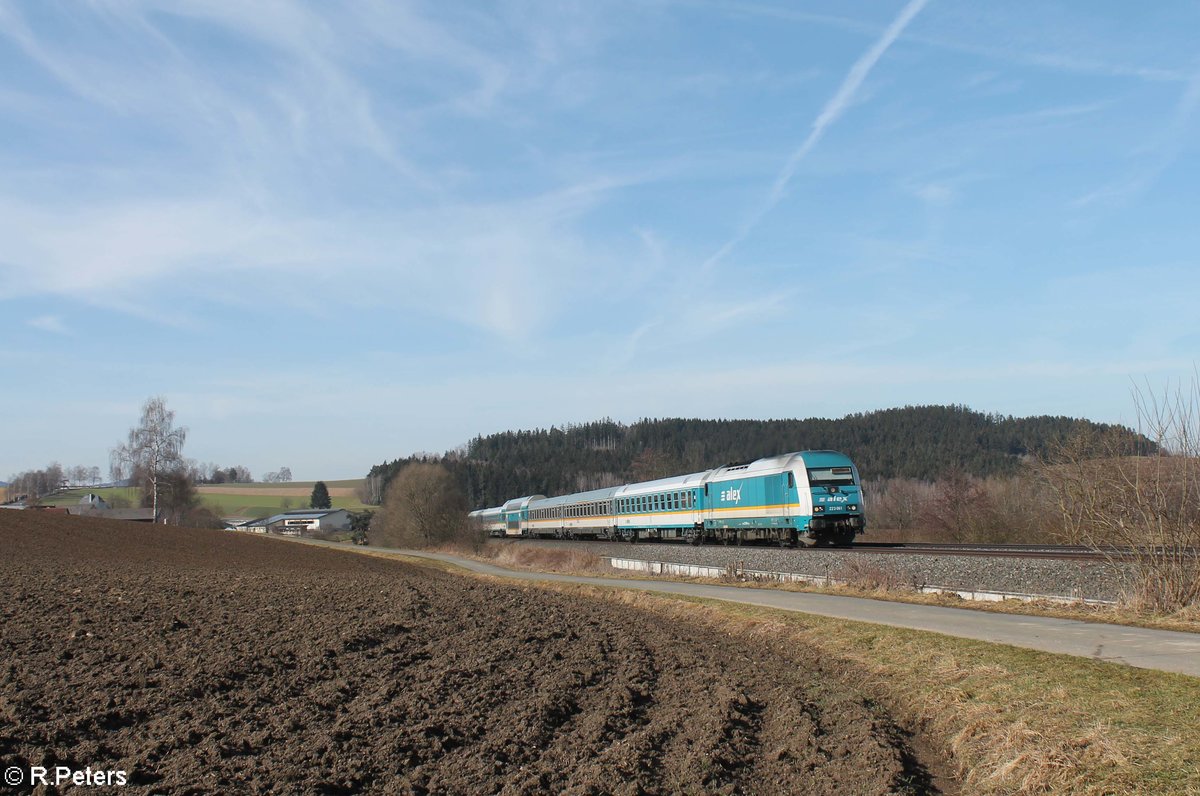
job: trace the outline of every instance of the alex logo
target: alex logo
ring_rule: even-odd
[[[724,490],[720,493],[720,498],[722,502],[732,502],[736,504],[740,504],[741,491],[741,487],[737,488],[732,488]]]
[[[829,496],[822,496],[818,498],[818,502],[825,503],[823,502],[838,503],[848,502],[848,497],[844,495],[833,495]]]

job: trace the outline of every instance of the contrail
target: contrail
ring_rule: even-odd
[[[837,120],[851,103],[861,84],[880,58],[929,0],[910,0],[881,36],[851,67],[834,95],[829,99],[816,118],[807,137],[791,155],[777,176],[764,202],[740,227],[734,236],[703,263],[702,270],[709,270],[745,239],[748,235],[781,200],[800,163],[819,142],[827,128]]]

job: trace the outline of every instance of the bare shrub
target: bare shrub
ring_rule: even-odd
[[[934,485],[932,498],[927,504],[922,523],[928,532],[929,541],[941,541],[979,543],[1037,543],[1047,541],[1055,526],[1056,514],[1052,497],[1044,482],[1033,471],[1027,470],[1013,476],[995,476],[984,479],[977,478],[960,471],[952,471]]]
[[[1027,468],[1015,475],[976,478],[959,471],[936,483],[914,479],[897,478],[865,483],[864,490],[871,538],[880,541],[916,542],[1044,543],[1054,538],[1059,522],[1054,495],[1035,468]]]
[[[856,559],[850,559],[838,569],[830,572],[830,577],[843,582],[848,586],[866,591],[891,592],[913,592],[915,588],[911,580],[895,570],[878,564],[869,564]]]
[[[497,564],[519,568],[528,568],[559,572],[587,572],[608,571],[600,555],[576,549],[550,548],[503,544],[486,546],[485,551]]]
[[[1131,455],[1129,435],[1118,429],[1084,433],[1065,442],[1056,453],[1039,468],[1056,497],[1062,540],[1103,551],[1125,583],[1125,601],[1132,610],[1151,613],[1171,613],[1200,605],[1200,444],[1200,379],[1194,376],[1189,388],[1157,394],[1149,390],[1134,390],[1139,431],[1155,444],[1140,455]],[[1132,549],[1137,555],[1121,555]]]
[[[901,536],[918,530],[925,507],[931,502],[935,493],[933,484],[915,479],[905,478],[892,478],[864,484],[864,502],[869,512],[870,523],[873,527],[897,531]]]

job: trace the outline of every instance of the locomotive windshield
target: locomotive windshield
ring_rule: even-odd
[[[850,486],[855,484],[852,467],[833,467],[831,468],[809,468],[807,472],[810,485],[814,487],[823,486]]]

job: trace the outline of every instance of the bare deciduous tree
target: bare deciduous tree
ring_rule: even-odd
[[[407,466],[397,474],[387,488],[381,509],[372,520],[369,533],[370,544],[380,546],[408,546],[427,547],[455,541],[466,541],[473,536],[467,521],[467,510],[465,497],[447,470],[438,464],[416,462]]]
[[[932,484],[914,479],[893,478],[864,484],[864,500],[871,525],[878,529],[894,530],[902,534],[916,530],[925,509],[934,499],[935,491]]]
[[[166,473],[182,465],[183,461],[181,453],[187,434],[187,428],[174,428],[174,412],[167,409],[165,399],[159,395],[146,400],[139,425],[130,429],[127,441],[113,450],[113,459],[132,471],[142,470],[149,483],[152,507],[157,522],[160,486]]]
[[[356,489],[356,493],[360,501],[365,504],[372,505],[381,505],[383,498],[384,478],[379,475],[369,475],[364,480]]]
[[[1149,389],[1133,391],[1140,431],[1155,444],[1144,451],[1130,451],[1130,436],[1115,430],[1079,435],[1063,444],[1054,456],[1040,465],[1040,470],[1056,497],[1064,541],[1080,544],[1108,553],[1116,572],[1126,580],[1126,600],[1133,608],[1160,614],[1200,605],[1200,506],[1200,379],[1193,377],[1190,387],[1156,393]],[[1120,554],[1132,548],[1138,553],[1130,558]]]

